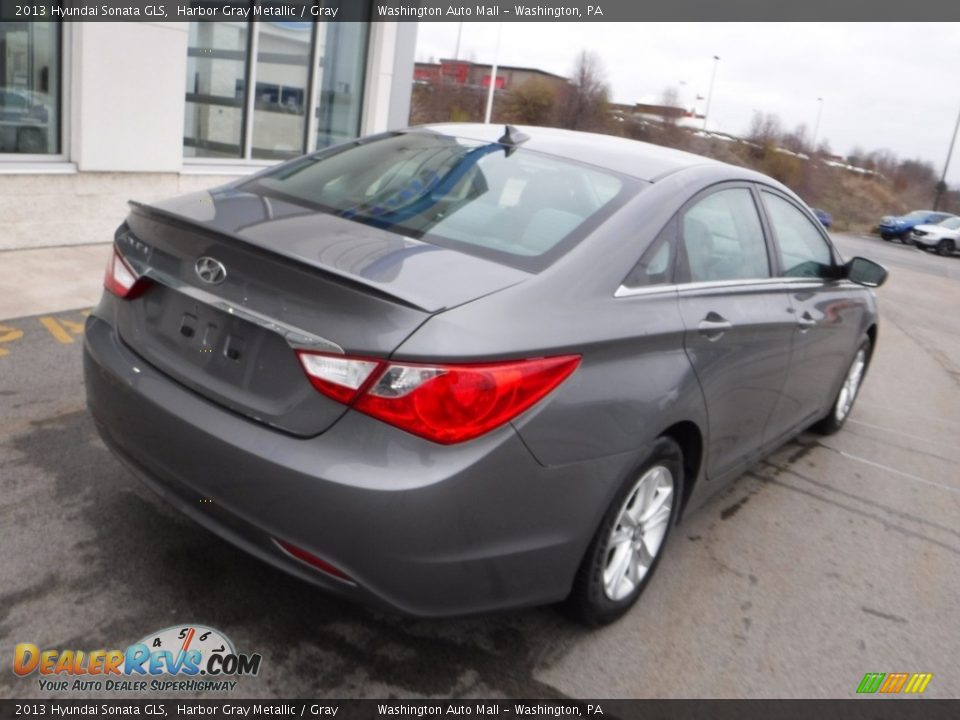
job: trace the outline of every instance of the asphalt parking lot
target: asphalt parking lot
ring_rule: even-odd
[[[155,630],[182,623],[200,623],[223,630],[240,650],[264,656],[259,676],[243,680],[229,697],[852,697],[864,672],[931,672],[926,697],[960,697],[960,472],[960,258],[943,258],[876,239],[836,236],[843,253],[869,255],[891,268],[891,280],[880,291],[881,321],[878,350],[849,425],[834,437],[801,436],[758,465],[681,525],[673,536],[657,575],[641,602],[623,621],[598,631],[583,631],[550,607],[462,620],[413,621],[340,602],[255,560],[180,516],[138,483],[103,447],[84,409],[79,336],[85,309],[44,316],[0,320],[0,651],[0,697],[68,697],[40,690],[35,676],[22,680],[9,671],[15,643],[32,642],[46,648],[85,649],[124,647]]]

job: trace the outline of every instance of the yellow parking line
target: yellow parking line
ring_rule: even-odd
[[[74,343],[74,339],[61,324],[54,318],[50,316],[42,316],[40,321],[57,341],[64,344]]]
[[[22,338],[24,332],[22,331],[7,325],[0,324],[0,343],[7,343],[16,341]],[[0,358],[10,354],[10,352],[7,348],[0,347]]]

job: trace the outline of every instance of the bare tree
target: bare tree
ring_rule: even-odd
[[[577,56],[570,81],[560,92],[556,118],[558,127],[581,130],[601,130],[607,125],[609,88],[606,82],[601,60],[597,54],[583,49]]]
[[[538,78],[532,78],[519,86],[511,90],[506,96],[503,104],[504,108],[503,116],[506,121],[532,125],[545,125],[549,123],[554,110],[557,95],[555,87],[550,83]]]
[[[463,122],[476,121],[483,117],[485,93],[474,88],[457,86],[442,82],[438,84],[414,85],[411,97],[410,125],[437,122]]]
[[[665,108],[678,108],[677,115],[665,110],[662,117],[665,123],[671,125],[675,125],[679,116],[680,103],[679,94],[676,88],[668,86],[663,91],[661,98],[661,105]]]
[[[781,123],[779,117],[775,114],[767,113],[765,114],[759,111],[755,111],[753,115],[747,137],[750,141],[760,146],[765,149],[777,147],[780,144],[783,134]]]
[[[781,140],[781,146],[792,152],[809,154],[810,150],[809,140],[806,125],[801,122],[792,132],[788,132],[784,134]]]

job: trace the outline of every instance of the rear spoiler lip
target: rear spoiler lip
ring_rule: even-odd
[[[129,200],[128,204],[133,211],[149,217],[152,216],[168,223],[181,225],[194,232],[198,232],[216,238],[223,238],[242,243],[252,251],[304,267],[308,267],[324,273],[339,282],[393,303],[402,305],[411,309],[430,314],[441,312],[450,308],[444,307],[426,307],[407,297],[386,291],[374,284],[365,281],[361,278],[318,263],[311,263],[299,258],[271,251],[248,241],[236,234],[210,228],[182,215],[164,210],[140,201]]]

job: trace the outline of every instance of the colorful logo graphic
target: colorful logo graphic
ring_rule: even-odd
[[[26,677],[36,674],[41,690],[105,690],[146,691],[149,678],[151,690],[232,690],[237,684],[233,677],[258,675],[262,655],[238,653],[229,639],[218,630],[200,625],[182,625],[170,627],[148,635],[125,649],[77,650],[41,649],[34,643],[20,643],[15,646],[13,668],[15,675]],[[182,677],[187,680],[159,680],[160,676]],[[58,678],[72,677],[78,678],[72,682]],[[202,681],[196,676],[207,676]]]
[[[894,694],[898,693],[913,694],[922,694],[933,677],[933,673],[866,673],[857,688],[857,694],[872,694],[877,693]]]

